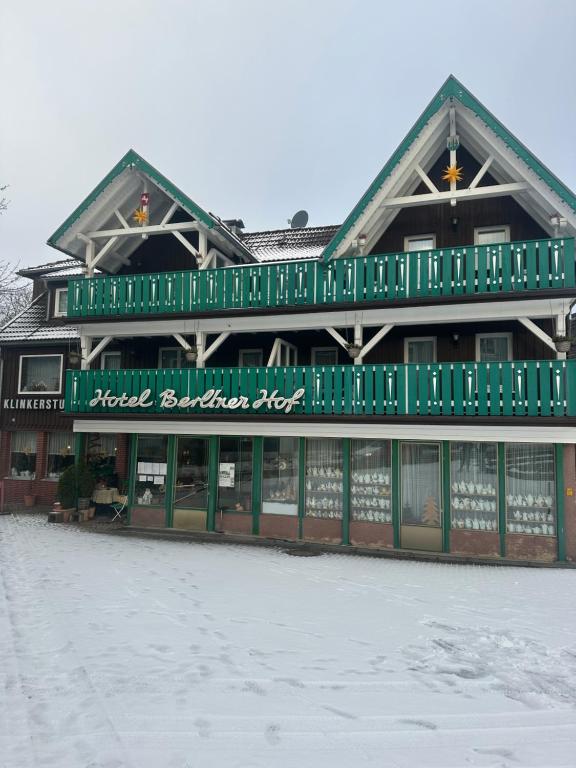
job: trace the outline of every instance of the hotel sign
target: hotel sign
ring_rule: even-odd
[[[199,408],[203,410],[257,410],[264,408],[269,411],[279,411],[287,414],[300,404],[305,393],[305,388],[299,388],[288,396],[279,395],[278,390],[274,390],[269,394],[267,389],[262,389],[258,391],[259,396],[253,399],[243,395],[232,397],[223,396],[221,389],[210,389],[201,395],[192,397],[188,396],[177,396],[175,390],[167,389],[158,394],[158,402],[153,398],[151,389],[146,389],[137,395],[129,395],[125,393],[118,395],[112,394],[111,390],[95,389],[95,395],[88,403],[90,408],[100,407],[115,409],[119,408],[134,409],[145,409],[155,406],[162,410]]]

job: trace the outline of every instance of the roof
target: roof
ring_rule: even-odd
[[[518,158],[572,211],[576,213],[576,195],[565,185],[545,166],[490,112],[451,74],[425,109],[409,132],[348,216],[321,255],[325,261],[331,259],[342,242],[385,183],[395,170],[429,122],[448,103],[459,103],[473,114]]]
[[[124,207],[129,210],[134,210],[138,206],[142,189],[142,177],[149,179],[158,193],[154,197],[176,202],[183,210],[216,236],[236,253],[249,261],[253,261],[253,256],[242,242],[219,217],[205,210],[177,187],[168,179],[131,148],[124,156],[49,238],[47,244],[73,257],[84,258],[84,245],[75,237],[83,231],[119,226],[114,214],[115,209]],[[150,214],[154,212],[154,200],[150,201]],[[158,210],[162,217],[166,210]]]
[[[27,268],[17,271],[20,276],[32,279],[41,277],[45,279],[64,279],[69,277],[80,276],[84,274],[84,265],[76,259],[67,259]]]
[[[67,341],[78,337],[78,329],[69,325],[62,319],[47,319],[48,309],[48,293],[43,293],[38,297],[22,312],[10,320],[0,331],[0,344],[6,344],[20,342],[40,343],[51,341]]]
[[[260,262],[318,258],[339,228],[339,225],[291,229],[274,230],[259,232],[245,233],[242,238],[244,243],[249,247],[256,259]]]

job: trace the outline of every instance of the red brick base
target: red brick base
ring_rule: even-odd
[[[41,479],[37,480],[31,480],[6,478],[2,481],[4,486],[4,504],[7,509],[24,506],[24,496],[31,496],[35,497],[35,506],[51,506],[56,499],[58,482],[54,480]]]
[[[450,553],[469,555],[472,556],[480,556],[499,557],[500,553],[499,544],[500,540],[499,533],[495,532],[464,530],[451,530],[450,535]]]
[[[278,539],[287,539],[294,540],[298,538],[298,518],[294,516],[262,514],[260,517],[260,536],[267,538]]]
[[[340,543],[342,540],[342,521],[331,519],[304,518],[303,523],[303,538],[307,540],[331,543]]]
[[[385,523],[379,523],[356,521],[350,521],[350,541],[352,545],[366,547],[382,548],[384,549],[393,548],[394,544],[393,524]]]
[[[556,537],[549,537],[533,535],[524,535],[506,534],[506,557],[510,559],[551,562],[557,560],[557,551],[558,543]]]
[[[227,533],[237,534],[252,535],[252,514],[231,512],[232,513],[224,513],[216,512],[216,530]]]
[[[166,523],[166,513],[164,509],[151,507],[141,506],[143,507],[134,507],[131,509],[130,520],[131,525],[135,526],[150,527],[165,527]]]

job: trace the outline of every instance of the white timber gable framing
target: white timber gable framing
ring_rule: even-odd
[[[573,196],[566,188],[472,97],[452,76],[435,97],[438,107],[431,111],[434,100],[347,219],[324,252],[324,260],[346,256],[364,255],[370,252],[401,210],[410,207],[434,204],[444,204],[456,207],[460,201],[510,196],[552,237],[572,236],[576,235],[576,209]],[[428,175],[429,171],[447,149],[450,154],[450,167],[458,168],[458,147],[464,147],[479,164],[480,170],[471,181],[450,181],[449,189],[440,190]],[[497,183],[486,183],[487,172]],[[427,192],[416,192],[423,182]],[[465,93],[468,98],[458,98]]]
[[[91,277],[96,269],[113,274],[124,266],[130,266],[133,254],[149,237],[163,235],[176,238],[191,257],[190,265],[203,269],[216,265],[249,263],[255,261],[250,252],[224,222],[203,210],[131,149],[101,183],[83,202],[49,240],[48,244],[84,262],[87,276]],[[157,271],[163,271],[163,265],[159,262]]]

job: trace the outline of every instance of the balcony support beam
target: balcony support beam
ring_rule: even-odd
[[[180,345],[185,351],[190,351],[192,350],[192,346],[185,340],[183,336],[177,333],[173,333],[173,337]]]
[[[211,356],[231,334],[231,332],[224,332],[219,334],[215,340],[205,349],[203,356],[203,360],[204,362],[211,357]]]
[[[169,234],[174,232],[195,231],[199,228],[198,222],[192,222],[168,223],[165,224],[131,227],[119,229],[101,230],[88,232],[86,236],[91,239],[117,237],[138,236],[154,234]]]
[[[389,333],[389,332],[394,326],[394,324],[386,324],[380,328],[377,332],[362,348],[360,357],[364,358],[382,338]]]
[[[173,231],[172,233],[177,240],[198,260],[199,254],[195,247],[185,238],[183,234],[177,231]]]
[[[90,366],[88,360],[92,348],[93,338],[89,336],[80,334],[81,360],[81,370],[88,370]]]
[[[555,345],[551,337],[537,325],[533,321],[526,317],[519,317],[518,320],[523,326],[553,350],[556,351]]]
[[[349,341],[348,343],[345,338],[341,336],[341,334],[332,327],[325,327],[325,329],[337,342],[339,344],[348,352]]]
[[[409,207],[427,205],[437,203],[447,203],[453,200],[469,200],[509,195],[515,192],[520,192],[529,188],[528,182],[515,182],[513,183],[485,186],[472,189],[463,189],[451,191],[444,191],[433,193],[427,193],[386,199],[380,204],[382,208]]]
[[[89,369],[92,362],[109,344],[113,337],[110,335],[104,337],[86,356],[84,359],[84,353],[82,356],[82,369]]]
[[[486,173],[490,167],[494,159],[494,155],[489,155],[488,157],[470,184],[468,189],[475,189]]]

